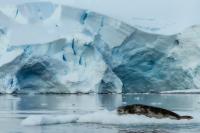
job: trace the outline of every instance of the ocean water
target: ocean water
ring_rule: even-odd
[[[68,95],[60,94],[62,95],[45,94],[41,95],[0,95],[0,133],[69,133],[138,133],[200,133],[200,98],[198,94],[161,94],[163,95],[155,94],[128,94],[124,95],[120,94],[90,94]],[[115,114],[115,110],[118,106],[130,104],[135,104],[137,103],[151,105],[161,107],[185,114],[194,116],[194,120],[188,121],[178,121],[166,119],[162,120],[158,120],[141,116],[119,117]],[[30,116],[36,118],[36,122],[38,116],[44,116],[48,118],[47,121],[54,119],[53,123],[46,123],[34,125],[29,126],[22,124],[24,120],[30,117]],[[78,116],[79,120],[75,122],[74,120],[70,121],[58,122],[54,122],[60,119],[64,119],[70,116]],[[41,122],[45,122],[43,118]]]

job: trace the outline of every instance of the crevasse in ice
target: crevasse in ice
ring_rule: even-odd
[[[122,22],[94,12],[46,2],[39,2],[37,3],[28,3],[0,8],[0,87],[0,93],[24,93],[28,92],[45,93],[88,93],[92,92],[101,93],[106,93],[155,92],[176,90],[197,89],[200,87],[199,79],[200,59],[200,42],[199,38],[200,34],[200,28],[197,26],[193,26],[178,34],[172,35],[161,35],[144,32]]]

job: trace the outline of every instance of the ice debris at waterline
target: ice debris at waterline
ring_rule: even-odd
[[[199,26],[193,26],[187,29],[183,32],[175,35],[160,35],[143,32],[122,22],[96,13],[91,11],[79,9],[57,4],[53,4],[48,2],[37,2],[10,6],[0,7],[0,93],[27,93],[31,92],[38,93],[87,93],[91,92],[100,93],[111,93],[152,92],[156,92],[176,90],[199,89],[200,85],[200,28]]]
[[[35,115],[29,116],[22,121],[21,124],[25,126],[45,125],[56,124],[76,123],[88,123],[101,124],[128,125],[130,124],[135,125],[140,125],[163,124],[183,124],[198,123],[200,122],[200,118],[198,114],[199,113],[192,113],[192,114],[194,117],[194,119],[190,120],[174,120],[167,118],[163,119],[149,118],[145,116],[137,115],[118,115],[117,112],[113,111],[101,110],[103,111],[98,111],[93,113],[87,114],[78,115],[78,114],[58,115]],[[178,112],[181,114],[185,114],[185,112]]]

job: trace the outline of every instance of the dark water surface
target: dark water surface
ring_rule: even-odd
[[[122,133],[186,133],[200,133],[200,123],[192,124],[165,124],[131,125],[114,125],[98,124],[78,123],[58,124],[54,125],[38,126],[22,126],[21,121],[25,118],[30,115],[47,114],[54,114],[58,115],[74,113],[80,114],[91,113],[97,111],[106,109],[111,111],[116,109],[119,105],[134,104],[136,103],[152,105],[166,108],[175,111],[200,112],[200,95],[190,94],[165,94],[161,95],[155,94],[129,94],[125,95],[117,94],[94,95],[96,94],[84,95],[49,95],[15,95],[17,96],[9,95],[0,95],[0,133],[69,133]]]

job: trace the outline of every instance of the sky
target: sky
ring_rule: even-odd
[[[17,4],[26,2],[37,1],[50,1],[55,3],[59,3],[79,8],[87,9],[118,19],[123,21],[133,26],[138,25],[144,25],[158,27],[163,27],[166,25],[171,26],[171,30],[175,30],[176,29],[178,31],[183,29],[188,26],[196,24],[200,24],[200,19],[199,15],[200,11],[200,0],[0,0],[0,4]]]

